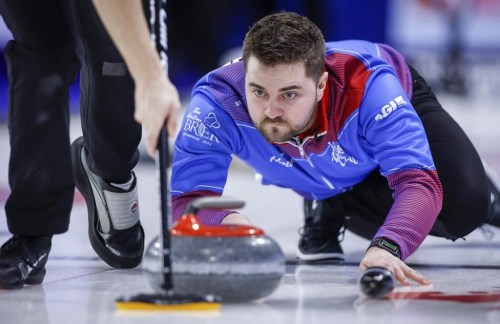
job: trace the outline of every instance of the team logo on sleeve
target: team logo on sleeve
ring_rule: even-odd
[[[192,139],[206,145],[210,146],[214,143],[219,143],[219,139],[214,135],[210,129],[216,129],[220,128],[220,124],[217,119],[216,115],[212,112],[208,113],[206,117],[203,120],[200,118],[201,112],[200,108],[196,107],[192,112],[188,112],[186,116],[184,125],[182,135]]]
[[[406,106],[406,102],[403,98],[402,96],[398,96],[389,102],[389,104],[385,105],[381,108],[381,113],[377,114],[375,118],[375,122],[381,120],[385,118],[394,111],[398,108],[405,106]]]
[[[215,113],[211,112],[204,118],[203,124],[204,123],[207,127],[216,129],[220,128],[220,124],[217,119]]]

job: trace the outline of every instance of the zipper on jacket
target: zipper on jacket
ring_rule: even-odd
[[[293,137],[293,140],[296,142],[288,141],[291,145],[297,147],[298,151],[299,149],[300,156],[306,160],[310,166],[316,173],[316,174],[320,176],[324,183],[331,189],[335,189],[335,186],[326,178],[318,171],[312,162],[306,154],[304,148],[304,146],[309,139],[314,138],[314,136],[307,136],[301,143],[300,139],[297,137]]]

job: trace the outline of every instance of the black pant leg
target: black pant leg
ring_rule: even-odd
[[[327,199],[326,202],[332,206],[332,210],[336,210],[337,217],[342,216],[347,217],[345,225],[348,230],[366,239],[372,239],[378,229],[383,223],[394,201],[392,197],[392,192],[389,187],[386,178],[380,175],[377,169],[368,175],[368,177],[348,191],[336,196]]]
[[[124,182],[128,179],[139,158],[138,146],[141,136],[141,126],[133,119],[134,109],[134,83],[125,66],[124,62],[101,22],[90,0],[74,0],[79,44],[79,49],[82,67],[80,77],[81,100],[80,104],[84,142],[89,154],[88,159],[89,166],[92,171],[103,178],[115,182]]]
[[[443,207],[438,220],[446,230],[456,238],[465,236],[484,223],[489,211],[490,199],[490,192],[487,177],[481,160],[477,151],[463,130],[442,107],[425,81],[414,68],[411,68],[414,89],[411,101],[424,126],[426,132],[437,171],[443,187]]]
[[[74,192],[74,188],[69,149],[69,86],[74,82],[78,66],[73,38],[68,23],[69,18],[58,1],[0,0],[0,13],[11,31],[14,39],[8,43],[4,52],[7,64],[9,87],[9,101],[8,122],[11,151],[9,163],[9,183],[11,191],[6,203],[5,208],[9,230],[14,234],[29,235],[55,234],[65,232],[68,227]]]

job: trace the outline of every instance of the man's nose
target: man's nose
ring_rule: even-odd
[[[269,100],[267,104],[267,106],[265,110],[265,115],[270,118],[273,119],[277,117],[282,116],[283,112],[283,111],[275,101],[271,100]]]

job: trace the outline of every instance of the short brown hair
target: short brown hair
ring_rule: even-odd
[[[281,12],[275,14],[269,15],[256,22],[250,29],[245,37],[243,45],[243,58],[246,70],[250,56],[254,56],[263,64],[269,66],[275,66],[281,64],[288,64],[303,61],[305,65],[305,70],[306,76],[318,81],[324,70],[325,47],[325,43],[323,35],[319,28],[311,21],[306,17],[290,12]]]

